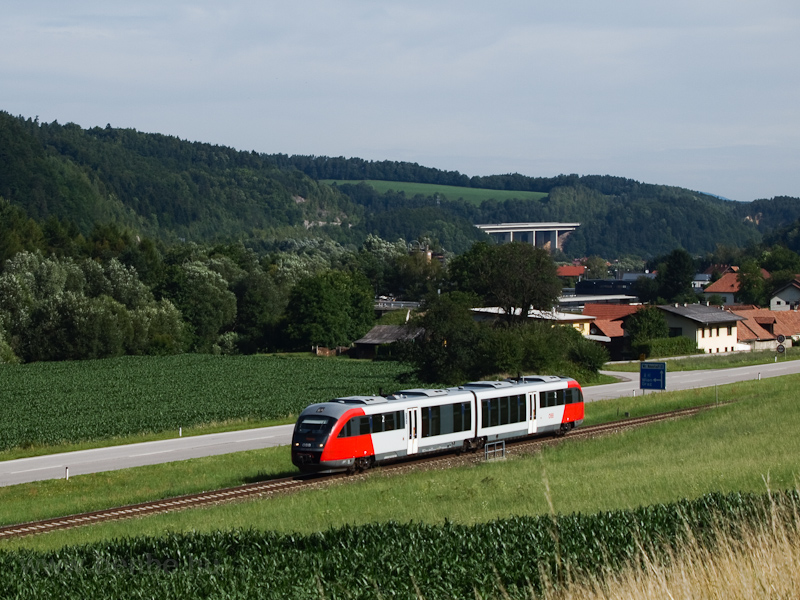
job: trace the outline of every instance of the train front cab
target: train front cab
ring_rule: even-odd
[[[386,398],[378,396],[353,396],[311,406],[304,410],[298,420],[292,442],[292,461],[302,472],[323,472],[349,470],[371,466],[377,450],[373,444],[373,432],[390,432],[400,428],[399,435],[403,433],[405,420],[402,414],[394,414],[398,411],[389,411]],[[325,422],[325,431],[320,430],[311,436],[308,431],[312,425],[324,418],[333,419]],[[379,446],[390,436],[378,435],[375,444]],[[380,407],[381,415],[375,415],[376,407]]]

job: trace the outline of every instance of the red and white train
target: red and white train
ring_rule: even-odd
[[[473,382],[460,387],[443,389],[409,389],[387,396],[356,396],[340,398],[307,407],[298,418],[292,438],[292,461],[303,472],[362,470],[379,463],[434,451],[466,451],[481,448],[488,442],[549,433],[565,433],[583,422],[584,405],[581,387],[574,379],[556,376],[528,376],[511,380]]]

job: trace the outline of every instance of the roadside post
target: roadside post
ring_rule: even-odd
[[[666,362],[642,362],[640,365],[640,389],[645,390],[649,389],[662,390],[666,389]]]

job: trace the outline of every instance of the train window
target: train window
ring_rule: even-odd
[[[555,390],[540,393],[540,407],[553,407],[565,404],[566,401],[565,390]]]
[[[373,416],[372,421],[372,433],[378,433],[392,431],[404,428],[404,411],[396,411]]]
[[[526,417],[525,395],[519,395],[510,397],[510,422],[515,423],[524,421]]]
[[[396,429],[395,420],[395,412],[387,413],[380,416],[382,421],[382,431],[391,431]]]
[[[510,398],[508,397],[498,398],[499,410],[499,424],[504,425],[510,423]]]
[[[366,416],[362,417],[351,417],[340,432],[339,437],[351,437],[370,433],[370,417]]]
[[[422,409],[422,437],[429,437],[439,435],[441,434],[441,406],[435,406]]]
[[[471,419],[470,404],[465,402],[451,405],[453,426],[452,431],[457,432],[466,431],[471,429]]]
[[[335,418],[324,416],[308,416],[300,419],[297,425],[297,434],[325,433],[329,432],[336,420]]]
[[[442,435],[453,433],[455,425],[454,418],[454,405],[445,405],[440,407],[440,427],[439,434]]]
[[[372,421],[372,433],[380,433],[384,431],[385,423],[385,419],[386,415],[374,415],[371,417]]]

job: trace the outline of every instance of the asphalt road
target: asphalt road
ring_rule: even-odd
[[[41,456],[0,462],[0,486],[4,486],[40,480],[65,478],[69,467],[69,476],[135,467],[263,448],[289,444],[294,424],[279,426],[171,439]]]
[[[289,444],[293,425],[279,426],[189,437],[178,437],[174,439],[56,454],[0,462],[0,487],[41,480],[64,478],[69,468],[69,476],[184,460],[201,457]],[[800,359],[764,365],[716,370],[667,373],[667,391],[679,390],[800,373]],[[617,383],[584,388],[584,397],[587,402],[625,396],[641,395],[638,373],[607,372],[612,375],[624,377],[628,380]]]
[[[793,360],[768,364],[715,370],[671,372],[667,374],[666,391],[674,391],[734,383],[735,382],[800,373],[800,360]],[[629,396],[656,393],[660,391],[639,389],[639,372],[633,373],[602,371],[606,374],[627,379],[618,383],[583,388],[585,402],[600,400]]]

